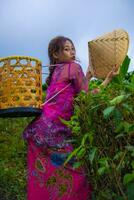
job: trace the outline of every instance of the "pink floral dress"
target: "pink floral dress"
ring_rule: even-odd
[[[24,131],[23,136],[28,142],[28,170],[27,199],[30,200],[87,200],[91,199],[91,187],[86,177],[85,172],[83,168],[77,169],[73,169],[73,164],[76,158],[73,158],[68,164],[64,166],[64,162],[69,154],[73,149],[72,143],[68,142],[72,139],[71,130],[67,127],[61,122],[60,118],[67,120],[73,115],[74,97],[82,90],[88,91],[88,83],[85,77],[80,65],[74,62],[59,64],[55,69],[52,78],[51,83],[47,90],[46,94],[46,102],[43,107],[41,116],[38,117],[29,124]],[[58,96],[56,94],[59,92]]]

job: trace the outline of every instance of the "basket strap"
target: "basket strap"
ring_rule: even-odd
[[[56,93],[56,94],[43,103],[42,106],[43,106],[54,98],[59,94],[62,92],[72,84],[70,82],[69,84]]]

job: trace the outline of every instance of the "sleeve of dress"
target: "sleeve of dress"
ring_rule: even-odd
[[[70,75],[70,79],[74,84],[74,86],[76,90],[78,93],[82,90],[86,91],[87,93],[88,91],[88,80],[86,78],[80,65],[76,63],[72,63],[70,67],[70,73],[69,77]]]

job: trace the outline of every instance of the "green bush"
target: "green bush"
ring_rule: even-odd
[[[93,195],[94,195],[93,199],[98,200],[130,200],[134,199],[134,73],[127,73],[128,66],[130,61],[127,56],[121,68],[120,73],[109,85],[107,88],[101,88],[101,90],[98,94],[94,94],[90,93],[87,95],[83,90],[80,94],[76,99],[74,113],[70,121],[64,121],[65,125],[66,124],[72,129],[75,149],[69,156],[66,162],[73,156],[75,155],[79,158],[79,162],[75,163],[73,167],[78,167],[84,164],[86,168],[87,176],[90,183],[92,183],[93,189],[94,190]],[[90,89],[98,87],[98,80],[94,80],[90,82]]]

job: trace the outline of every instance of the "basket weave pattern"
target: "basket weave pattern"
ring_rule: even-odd
[[[123,61],[126,55],[128,50],[128,46],[129,40],[127,32],[124,32],[126,31],[119,29],[121,30],[116,30],[103,36],[89,42],[88,41],[89,52],[90,66],[94,76],[98,78],[105,78],[108,73],[112,68],[112,67],[116,65],[119,68]]]
[[[15,107],[30,107],[39,108],[42,102],[42,90],[41,69],[41,62],[35,58],[23,56],[9,56],[11,57],[1,58],[0,61],[0,109],[5,109]]]

